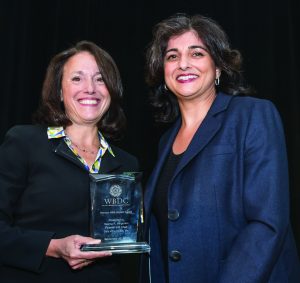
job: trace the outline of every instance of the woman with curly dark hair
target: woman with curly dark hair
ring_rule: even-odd
[[[108,252],[80,251],[81,245],[99,243],[99,240],[90,237],[89,213],[90,207],[89,174],[98,173],[119,173],[138,170],[138,163],[135,157],[108,142],[107,138],[118,138],[125,125],[125,118],[120,103],[122,95],[122,85],[118,69],[110,55],[94,43],[87,41],[81,41],[69,49],[54,56],[48,67],[43,87],[41,104],[35,116],[36,124],[16,126],[9,130],[0,149],[0,282],[57,282],[79,282],[120,282],[119,258]]]
[[[147,52],[147,81],[151,89],[151,101],[156,110],[155,117],[158,122],[175,122],[161,138],[159,145],[158,160],[146,187],[145,196],[146,229],[151,247],[150,258],[144,257],[142,281],[147,282],[149,272],[152,283],[177,283],[188,282],[223,283],[294,282],[299,282],[299,262],[289,220],[289,198],[288,169],[284,133],[278,112],[271,101],[250,97],[252,90],[245,85],[241,69],[241,54],[230,47],[227,36],[221,27],[212,19],[199,15],[190,16],[183,14],[177,14],[156,25],[151,43]]]

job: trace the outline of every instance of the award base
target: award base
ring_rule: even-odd
[[[111,243],[91,244],[85,244],[80,247],[81,251],[107,251],[112,253],[113,254],[118,254],[139,253],[149,253],[150,251],[150,245],[145,242],[136,242],[134,243]]]

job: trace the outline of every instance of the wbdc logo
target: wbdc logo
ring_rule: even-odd
[[[121,186],[117,184],[115,184],[111,186],[109,190],[109,194],[113,197],[109,198],[104,198],[104,204],[107,205],[111,206],[112,205],[128,205],[129,203],[129,199],[125,197],[125,198],[121,196],[123,191]]]
[[[120,185],[114,184],[116,185],[112,185],[110,188],[110,193],[112,197],[119,197],[122,193],[122,189]]]

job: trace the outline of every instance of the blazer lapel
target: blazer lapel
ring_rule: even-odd
[[[68,160],[81,168],[85,169],[84,165],[80,161],[74,154],[67,145],[62,138],[58,138],[60,139],[52,139],[50,140],[53,152],[58,155]]]
[[[180,161],[174,175],[173,179],[193,158],[205,148],[219,130],[223,122],[223,115],[217,115],[226,110],[233,96],[226,95],[222,93],[219,93],[207,114],[201,125],[196,132],[187,150]]]
[[[51,143],[53,152],[58,155],[68,160],[74,164],[85,170],[86,170],[84,165],[82,163],[74,154],[67,145],[64,141],[65,140],[58,138],[60,139],[50,139]],[[108,173],[116,170],[122,165],[118,158],[113,156],[107,151],[102,158],[100,168],[100,172],[98,173]]]

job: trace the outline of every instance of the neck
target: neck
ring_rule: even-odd
[[[179,101],[179,105],[182,118],[182,127],[198,127],[201,123],[207,114],[216,96],[216,94],[215,93],[211,93],[206,97],[202,99],[197,100],[197,101],[194,100],[182,102]]]
[[[99,148],[98,128],[95,126],[89,127],[77,125],[72,124],[74,125],[68,126],[66,127],[65,132],[70,139],[72,143],[76,146],[76,145],[81,148]]]

